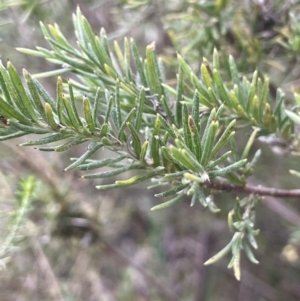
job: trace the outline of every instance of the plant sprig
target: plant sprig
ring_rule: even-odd
[[[251,79],[241,78],[234,59],[231,55],[226,62],[230,68],[231,82],[223,81],[218,51],[214,48],[212,65],[203,57],[200,77],[192,69],[182,55],[177,56],[178,75],[176,84],[172,86],[166,82],[161,61],[156,52],[154,43],[147,46],[143,60],[134,40],[125,38],[123,48],[115,41],[112,48],[103,28],[98,36],[94,34],[89,23],[78,8],[73,20],[78,48],[71,46],[58,27],[41,23],[41,29],[52,50],[39,47],[34,50],[19,48],[21,52],[43,58],[57,64],[61,64],[63,68],[43,75],[58,75],[56,97],[52,98],[36,78],[42,74],[32,75],[23,68],[24,84],[12,63],[8,62],[6,67],[0,63],[0,141],[33,134],[44,135],[40,139],[26,141],[22,146],[36,146],[39,150],[61,152],[83,143],[88,144],[85,152],[78,158],[72,158],[72,163],[66,167],[66,171],[75,169],[87,171],[105,167],[111,168],[81,176],[87,179],[113,178],[128,171],[137,170],[138,174],[122,180],[115,180],[110,184],[95,186],[101,190],[124,187],[151,180],[155,182],[154,186],[164,189],[156,197],[170,199],[153,207],[152,210],[162,209],[189,198],[193,206],[197,201],[214,213],[219,211],[212,198],[212,183],[224,183],[228,185],[239,184],[243,188],[260,155],[259,149],[253,158],[248,155],[256,137],[265,135],[276,134],[285,139],[294,139],[294,125],[300,123],[298,113],[285,108],[283,93],[278,89],[275,107],[271,102],[269,92],[269,81],[260,79],[256,70]],[[250,245],[254,247],[254,205],[257,199],[255,195],[238,202],[228,216],[229,226],[235,233],[230,243],[207,263],[211,263],[225,255],[231,250],[233,255],[230,267],[234,268],[236,278],[240,279],[239,264],[241,250],[245,251],[249,259],[256,263]],[[241,154],[235,149],[235,133],[241,126],[253,131]],[[102,148],[107,148],[115,154],[114,158],[90,159]],[[73,73],[77,79],[67,79],[62,76],[67,72]],[[244,208],[244,214],[240,214],[240,208]],[[300,98],[295,95],[296,101]]]

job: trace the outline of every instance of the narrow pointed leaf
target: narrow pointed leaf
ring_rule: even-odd
[[[86,97],[84,97],[83,100],[84,113],[85,117],[88,127],[92,133],[94,133],[96,129],[96,127],[95,120],[93,118],[91,106],[88,98]]]
[[[82,178],[88,179],[105,178],[112,177],[128,171],[138,169],[143,169],[144,167],[138,163],[134,163],[132,164],[126,165],[122,167],[113,169],[113,170],[102,172],[91,174],[83,175]]]
[[[163,168],[161,167],[159,167],[154,170],[147,173],[146,173],[139,175],[133,177],[127,180],[121,181],[116,181],[115,183],[120,186],[124,187],[126,186],[130,186],[139,183],[143,182],[157,175]]]
[[[173,195],[185,189],[188,185],[189,184],[182,184],[178,185],[174,187],[173,187],[169,190],[153,195],[156,197],[168,197]]]
[[[47,122],[53,130],[57,131],[61,128],[60,127],[55,120],[53,114],[51,105],[49,103],[45,103],[45,108],[46,118]]]
[[[0,98],[0,109],[4,111],[7,115],[6,117],[13,118],[17,119],[18,120],[24,124],[29,125],[31,125],[31,123],[29,119],[19,112],[17,111],[10,105],[1,97]]]
[[[185,195],[186,194],[179,194],[179,195],[172,199],[166,202],[159,205],[155,206],[151,208],[151,211],[157,210],[164,209],[173,205],[183,200],[183,199]]]
[[[65,143],[59,146],[55,147],[53,147],[53,150],[57,152],[62,152],[66,151],[71,148],[75,146],[83,143],[87,141],[88,140],[80,137],[76,137],[78,138],[73,138]],[[47,151],[47,148],[39,148],[39,150]],[[49,149],[50,150],[51,150],[50,146]]]
[[[145,100],[146,100],[145,91],[144,87],[142,87],[139,94],[138,103],[136,118],[135,123],[135,127],[137,131],[139,131],[141,127],[142,123],[142,119],[144,110]]]
[[[117,163],[127,158],[127,155],[122,155],[112,159],[111,158],[105,159],[98,161],[92,162],[88,162],[88,160],[86,160],[87,163],[82,164],[77,167],[78,170],[89,170],[99,168],[106,166],[110,166],[112,164]]]
[[[230,252],[232,244],[232,241],[227,245],[220,251],[215,255],[205,262],[204,265],[209,265],[214,263],[221,259],[223,257]]]
[[[209,176],[212,177],[222,176],[233,171],[238,169],[242,167],[246,164],[247,160],[248,159],[244,159],[236,162],[228,166],[217,170],[209,171]]]
[[[133,56],[134,61],[137,69],[138,75],[139,73],[140,80],[143,86],[146,87],[148,86],[144,70],[142,63],[142,61],[139,54],[138,49],[136,45],[134,40],[131,37],[130,42],[131,48]]]
[[[135,153],[138,159],[140,157],[141,149],[141,145],[139,135],[135,128],[134,127],[130,122],[127,122],[126,124],[130,131],[132,136],[133,143],[133,147],[135,151]]]
[[[177,78],[176,100],[175,107],[175,118],[177,127],[181,127],[182,125],[182,105],[181,103],[183,95],[183,71],[181,65],[179,65],[179,68]]]
[[[27,117],[33,120],[37,123],[39,123],[39,121],[36,112],[35,112],[33,104],[30,99],[29,99],[23,86],[23,84],[19,76],[17,71],[10,61],[8,61],[7,65],[7,69],[9,73],[12,82],[17,92],[19,100],[15,99],[17,106],[22,109],[23,114]]]
[[[135,106],[134,108],[131,109],[131,110],[126,117],[120,127],[120,129],[118,135],[118,139],[120,140],[123,134],[127,124],[127,122],[130,122],[135,114],[136,110]]]
[[[45,134],[49,133],[49,129],[42,128],[35,126],[28,126],[18,122],[14,120],[10,120],[10,126],[11,126],[18,129],[28,133],[37,134]]]
[[[215,138],[219,125],[218,121],[212,121],[212,123],[211,123],[206,137],[203,145],[201,158],[200,163],[204,166],[206,166],[209,161],[212,157],[212,151]]]
[[[74,113],[71,105],[68,99],[64,96],[62,96],[62,98],[64,106],[65,107],[67,112],[68,118],[70,122],[77,131],[80,131],[82,126],[81,127],[81,122],[79,123]]]
[[[92,155],[103,146],[103,144],[96,141],[91,141],[89,145],[86,152],[76,161],[70,165],[66,168],[65,167],[65,171],[68,171],[76,168]]]
[[[20,146],[29,146],[38,145],[42,145],[55,142],[58,141],[68,138],[66,135],[63,135],[59,133],[55,133],[46,137],[36,140],[30,140],[25,143],[20,144]]]
[[[225,130],[222,135],[214,146],[212,150],[211,155],[212,158],[218,153],[221,148],[223,148],[234,135],[234,134],[233,130],[236,124],[236,120],[235,119],[231,121]]]

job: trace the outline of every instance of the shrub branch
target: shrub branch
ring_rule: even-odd
[[[207,188],[214,189],[214,190],[232,192],[248,193],[257,195],[262,196],[286,197],[300,197],[300,189],[290,189],[292,190],[284,189],[280,189],[269,187],[265,187],[260,185],[258,186],[248,185],[250,184],[242,185],[237,185],[229,183],[212,181],[211,182],[207,181],[205,184]]]

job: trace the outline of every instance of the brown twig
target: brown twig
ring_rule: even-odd
[[[256,186],[248,185],[250,184],[242,185],[236,185],[224,182],[217,182],[213,181],[209,182],[208,181],[204,184],[207,188],[214,189],[220,191],[234,192],[247,193],[253,194],[261,196],[287,197],[300,197],[300,189],[293,189],[289,190],[285,189],[280,189],[269,187],[265,187],[260,185]]]

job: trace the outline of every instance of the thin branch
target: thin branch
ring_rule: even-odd
[[[263,196],[285,197],[300,197],[300,189],[293,189],[289,190],[285,189],[280,189],[269,187],[265,187],[260,185],[256,186],[248,185],[250,184],[242,185],[236,185],[224,182],[214,182],[216,181],[208,182],[209,181],[205,182],[205,186],[208,188],[217,190],[222,191],[233,192],[248,193]]]
[[[280,216],[280,217],[297,226],[300,227],[300,216],[295,209],[281,199],[270,196],[268,196],[263,198],[262,204],[266,206],[266,207]],[[253,185],[258,185],[259,181],[253,177],[248,181]]]

